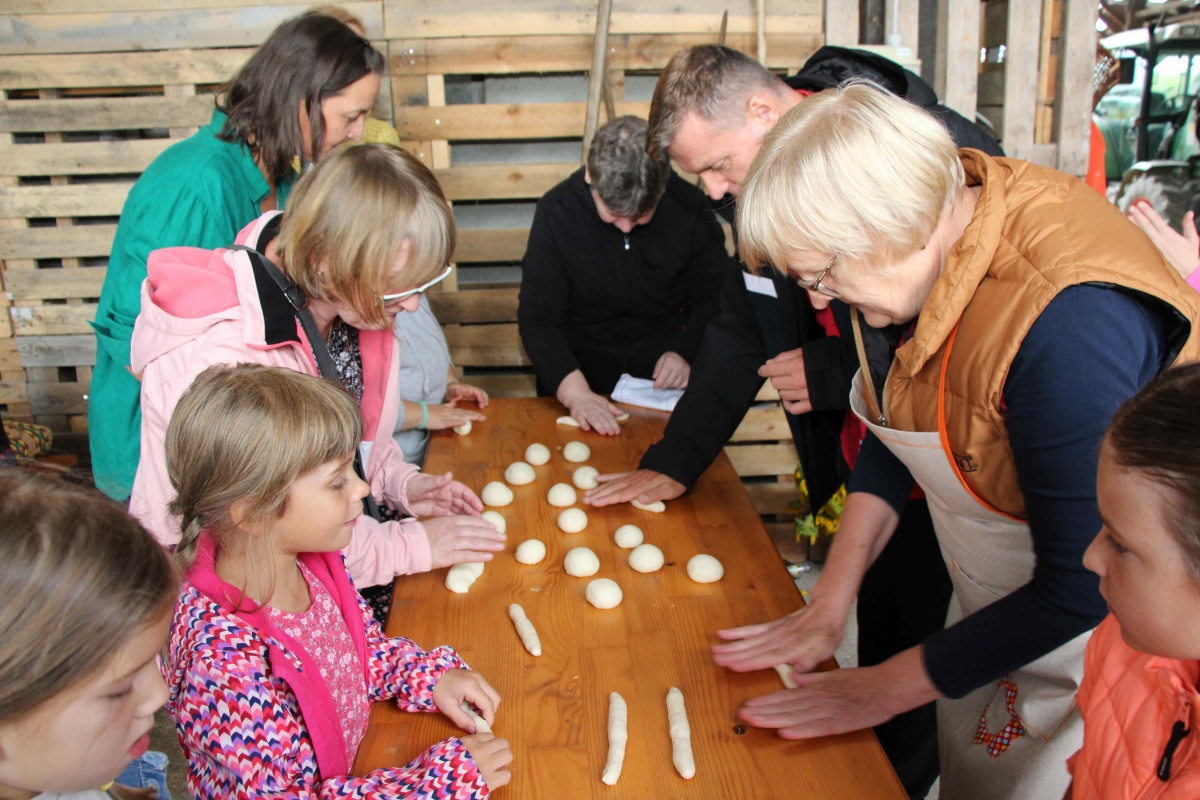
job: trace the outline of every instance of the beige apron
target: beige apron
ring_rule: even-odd
[[[996,682],[990,683],[957,700],[937,700],[937,708],[942,800],[1061,800],[1070,780],[1064,761],[1082,745],[1083,725],[1073,700],[1083,672],[1083,654],[1090,632],[1080,636]],[[986,508],[963,487],[944,453],[938,432],[902,432],[875,424],[863,398],[861,369],[854,379],[851,394],[852,410],[910,471],[926,495],[939,543],[954,589],[947,617],[947,627],[1030,582],[1036,561],[1029,526]]]

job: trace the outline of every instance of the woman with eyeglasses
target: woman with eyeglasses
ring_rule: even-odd
[[[1049,169],[956,147],[938,122],[873,85],[851,84],[812,96],[784,116],[766,138],[742,188],[738,211],[741,256],[754,269],[770,262],[792,275],[821,307],[834,296],[857,308],[868,325],[908,327],[887,374],[858,374],[852,389],[851,406],[868,431],[852,476],[840,529],[808,606],[776,621],[718,632],[724,643],[712,647],[716,663],[738,671],[791,664],[800,687],[749,700],[739,712],[745,721],[797,739],[867,728],[929,701],[937,701],[942,799],[1060,798],[1070,781],[1065,762],[1081,742],[1082,724],[1074,704],[1087,638],[1107,609],[1081,557],[1101,526],[1095,495],[1097,453],[1115,407],[1173,362],[1200,357],[1200,337],[1193,336],[1200,301],[1142,233],[1082,181]],[[914,481],[924,490],[954,589],[946,629],[877,666],[813,674],[839,643],[860,579],[890,536]]]
[[[214,364],[261,363],[334,379],[361,404],[365,427],[360,466],[382,512],[358,516],[346,558],[357,587],[389,584],[396,575],[418,572],[466,561],[487,561],[503,547],[504,536],[478,517],[483,505],[472,491],[449,475],[431,476],[406,463],[392,436],[400,413],[399,362],[404,357],[392,331],[396,315],[417,309],[422,293],[446,277],[457,234],[452,213],[432,172],[411,155],[392,145],[368,144],[339,150],[325,158],[296,184],[286,213],[267,212],[241,231],[234,248],[211,251],[185,247],[152,252],[132,344],[133,369],[142,379],[142,453],[133,488],[131,510],[164,545],[178,542],[181,531],[166,509],[173,494],[166,472],[163,447],[166,428],[179,397],[202,370]]]

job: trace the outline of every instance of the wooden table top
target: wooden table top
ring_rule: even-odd
[[[425,470],[432,474],[449,470],[478,492],[537,441],[553,453],[532,484],[514,487],[514,503],[498,510],[507,520],[508,543],[465,595],[445,589],[445,569],[397,580],[388,633],[410,637],[426,648],[449,643],[502,694],[494,730],[509,741],[514,754],[513,779],[500,796],[523,800],[547,798],[708,798],[726,800],[757,798],[904,798],[904,792],[871,731],[799,742],[781,740],[773,732],[741,726],[734,714],[745,699],[782,688],[774,670],[738,674],[713,665],[709,650],[717,629],[773,619],[797,608],[803,601],[727,458],[722,454],[691,491],[658,514],[623,505],[598,510],[583,505],[590,523],[580,534],[564,534],[555,526],[559,510],[546,503],[547,490],[556,482],[571,483],[571,473],[581,465],[564,461],[561,446],[576,439],[592,448],[588,463],[603,473],[633,469],[648,446],[660,438],[667,415],[633,407],[619,437],[608,437],[554,424],[564,410],[554,399],[494,399],[469,436],[434,433]],[[441,714],[407,714],[388,703],[375,703],[354,773],[407,763],[432,744],[461,732]],[[588,578],[568,577],[561,566],[566,551],[584,545],[596,552],[602,566],[596,577],[609,577],[621,585],[625,598],[615,610],[597,610],[584,599]],[[665,697],[671,685],[683,690],[690,725],[697,775],[682,780],[672,766]],[[609,788],[599,779],[607,754],[608,694],[617,690],[628,703],[628,747],[619,783]],[[626,565],[628,553],[612,541],[616,528],[633,522],[665,553],[666,565],[656,573],[639,574]],[[513,602],[521,603],[540,635],[544,654],[534,658],[522,646],[506,609]],[[726,568],[721,581],[701,586],[686,577],[687,559],[700,552],[716,556]],[[548,556],[538,565],[524,566],[512,557],[516,546],[529,537],[545,541]]]

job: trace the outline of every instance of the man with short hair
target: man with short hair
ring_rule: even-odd
[[[673,173],[665,153],[652,158],[645,150],[646,121],[626,115],[599,129],[588,154],[587,165],[548,192],[538,203],[523,264],[518,313],[519,334],[538,375],[539,393],[555,395],[584,429],[606,434],[620,433],[615,418],[622,411],[606,399],[623,373],[654,380],[657,388],[673,389],[685,387],[706,325],[719,309],[718,294],[726,275],[734,271],[719,222],[702,193]]]
[[[824,505],[838,506],[862,432],[846,424],[851,380],[860,363],[850,333],[850,308],[818,292],[812,294],[780,274],[731,273],[721,295],[722,311],[708,327],[688,388],[669,421],[663,439],[648,449],[636,472],[601,477],[603,485],[587,494],[585,501],[598,506],[638,499],[644,502],[677,498],[699,478],[728,442],[767,377],[779,392],[796,445],[814,518]],[[765,137],[782,115],[811,94],[850,78],[866,78],[938,116],[958,143],[1001,156],[1000,146],[972,123],[937,102],[936,93],[916,75],[874,54],[834,47],[822,47],[795,76],[785,81],[742,53],[717,45],[701,45],[675,54],[660,77],[651,106],[647,150],[667,153],[681,169],[698,175],[713,201],[736,194]],[[910,501],[895,536],[864,579],[858,607],[860,665],[879,663],[941,629],[950,595],[950,581],[940,562],[932,524],[923,500]],[[911,796],[923,796],[938,773],[934,711],[930,703],[875,729]],[[902,330],[862,327],[871,372],[885,371]]]

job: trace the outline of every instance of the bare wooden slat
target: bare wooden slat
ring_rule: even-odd
[[[99,297],[106,269],[101,267],[79,267],[64,269],[6,270],[4,274],[5,289],[18,299],[41,299],[92,298]],[[63,228],[66,232],[80,229],[78,228]]]
[[[531,164],[517,163],[461,166],[434,170],[448,198],[452,200],[471,199],[515,199],[538,198],[577,169],[578,163],[557,163]]]
[[[65,336],[21,336],[16,339],[22,365],[27,368],[35,367],[94,366],[96,356],[96,341],[94,336],[83,334]]]
[[[531,374],[484,374],[461,377],[464,382],[481,387],[493,398],[504,397],[531,397],[536,396],[536,378]]]
[[[789,443],[753,445],[728,445],[725,450],[739,475],[750,476],[780,475],[793,473],[798,460],[794,444]]]
[[[94,12],[149,11],[171,9],[176,10],[226,8],[236,8],[246,4],[246,0],[90,0],[85,6],[76,0],[8,0],[9,13],[19,14],[48,13],[73,14],[85,11]],[[253,0],[254,4],[263,6],[276,5],[293,5],[295,0]]]
[[[8,374],[22,369],[21,360],[16,339],[9,336],[9,338],[0,339],[0,373]]]
[[[33,228],[19,229],[0,229],[0,253],[6,259],[36,259],[104,256],[109,254],[116,229],[116,224],[86,225],[70,227]]]
[[[463,290],[453,292],[436,292],[428,295],[433,311],[441,324],[512,322],[516,321],[518,293],[516,288],[495,289]]]
[[[1007,154],[1014,158],[1031,159],[1034,149],[1034,110],[1037,98],[1037,75],[1039,34],[1041,23],[1041,0],[1008,0],[1007,36],[1005,62],[1005,72],[1003,144]],[[981,96],[980,105],[984,104]]]
[[[860,13],[858,3],[848,3],[841,0],[825,0],[825,40],[827,44],[850,47],[854,47],[859,43],[860,35],[859,17]],[[771,56],[775,56],[771,42],[768,36],[768,52]]]
[[[585,103],[530,103],[526,104],[467,104],[436,107],[409,107],[396,109],[396,128],[402,139],[487,140],[564,138],[583,136]],[[634,114],[644,118],[648,115],[649,104],[644,102],[617,103],[617,114]]]
[[[14,100],[0,101],[0,129],[17,133],[94,131],[196,126],[208,124],[214,111],[214,98],[210,95],[197,95],[188,97],[164,97],[160,96],[45,100]]]
[[[34,415],[75,414],[87,414],[87,396],[89,383],[42,383],[32,382],[27,385],[28,401]]]
[[[9,218],[73,217],[94,216],[118,216],[133,181],[121,181],[112,183],[71,184],[58,186],[28,186],[8,188],[0,188],[0,217]]]
[[[284,20],[302,13],[311,6],[307,3],[276,4],[270,0],[262,4],[215,8],[199,6],[166,8],[152,0],[140,0],[134,10],[93,11],[88,5],[88,13],[22,13],[0,17],[0,55],[19,54],[90,52],[257,46]],[[342,7],[361,18],[374,36],[384,29],[379,2],[340,2]],[[214,6],[235,5],[228,0],[219,0]],[[113,0],[102,0],[101,8],[113,5]],[[68,0],[55,0],[61,8]]]
[[[472,229],[459,231],[458,246],[455,252],[454,260],[458,262],[481,262],[518,261],[523,257],[528,238],[528,229],[519,228],[515,229]]]
[[[937,50],[937,63],[935,73],[935,88],[944,103],[969,119],[974,118],[977,101],[978,67],[980,47],[980,24],[981,4],[972,2],[953,2],[949,0],[938,0]]]
[[[1065,33],[1060,42],[1062,85],[1058,88],[1055,115],[1058,145],[1057,168],[1071,174],[1082,175],[1086,173],[1090,147],[1092,73],[1095,60],[1095,26],[1088,23],[1094,10],[1085,0],[1065,0],[1061,30]]]
[[[16,55],[0,60],[0,89],[66,88],[152,86],[183,83],[200,84],[222,83],[230,79],[254,51],[251,47],[224,49],[197,49],[162,51],[76,54]]]
[[[771,483],[754,482],[744,484],[746,492],[759,515],[781,515],[795,512],[791,505],[797,498],[794,483],[769,482]]]
[[[403,39],[393,42],[391,68],[392,75],[417,74],[504,74],[581,71],[588,69],[591,36],[514,35],[464,38]],[[675,52],[695,44],[701,38],[694,35],[610,34],[608,64],[611,69],[630,70],[661,70]],[[820,33],[768,35],[769,59],[767,66],[774,69],[793,69],[802,64],[822,44]],[[749,32],[729,35],[727,45],[751,54],[755,38]]]
[[[731,437],[731,441],[737,442],[750,441],[762,441],[788,439],[791,435],[782,407],[778,404],[753,406],[747,413],[742,422]]]
[[[139,140],[71,143],[29,144],[0,144],[0,176],[88,175],[93,174],[121,174],[140,173],[164,150],[177,141],[168,139]]]
[[[91,334],[91,328],[88,323],[95,318],[97,306],[93,303],[61,305],[15,306],[10,309],[13,328],[18,337],[27,335],[31,336],[63,334]]]
[[[453,362],[462,366],[529,366],[530,362],[521,345],[516,324],[445,326],[444,330]]]
[[[780,399],[778,391],[775,388],[768,380],[764,382],[755,399],[756,402],[777,401]]]
[[[28,402],[28,394],[25,381],[16,381],[4,380],[0,382],[0,404],[7,405],[17,403],[23,404]],[[7,418],[12,415],[6,415]]]

